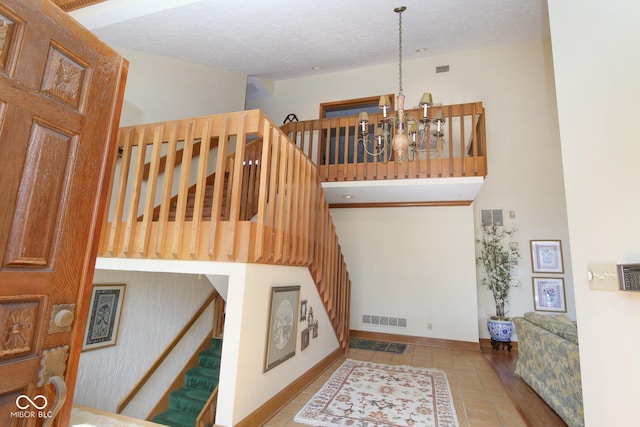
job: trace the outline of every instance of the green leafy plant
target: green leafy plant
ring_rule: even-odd
[[[492,292],[495,304],[496,312],[494,318],[501,319],[506,319],[505,312],[505,307],[508,301],[511,288],[519,287],[520,283],[512,278],[512,267],[520,258],[520,253],[516,244],[509,244],[505,245],[505,240],[507,240],[518,230],[514,229],[505,229],[504,227],[496,225],[483,225],[482,228],[483,233],[482,238],[477,240],[480,250],[480,254],[477,259],[478,264],[484,268],[485,276],[482,280],[482,285],[485,286]]]

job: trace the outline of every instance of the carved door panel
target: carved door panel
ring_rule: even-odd
[[[87,307],[86,299],[90,292],[105,198],[104,185],[114,157],[114,146],[128,63],[48,0],[0,0],[0,426],[67,426],[70,413]]]

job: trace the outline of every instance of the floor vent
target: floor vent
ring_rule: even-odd
[[[407,318],[401,318],[384,316],[364,314],[362,317],[362,323],[367,324],[385,326],[393,327],[406,328],[407,326]]]

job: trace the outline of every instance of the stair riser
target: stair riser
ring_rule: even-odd
[[[214,379],[204,378],[197,376],[191,376],[187,375],[185,379],[185,386],[187,387],[210,392],[214,390],[214,389],[217,384],[217,378]]]
[[[199,358],[199,366],[202,367],[210,369],[218,370],[219,372],[220,364],[220,360],[218,356],[218,358],[207,355],[201,355]]]
[[[195,399],[182,398],[171,396],[169,405],[169,409],[172,409],[177,411],[188,412],[198,415],[206,403],[206,401],[195,400]]]

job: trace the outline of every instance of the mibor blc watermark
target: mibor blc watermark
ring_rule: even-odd
[[[21,395],[16,398],[16,406],[18,410],[10,413],[12,418],[50,418],[53,412],[44,410],[48,404],[47,398],[43,395],[36,395],[33,399],[26,395]]]

